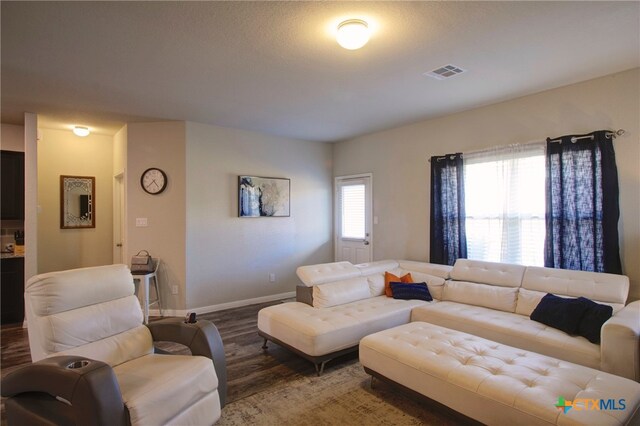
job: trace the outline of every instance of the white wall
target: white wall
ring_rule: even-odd
[[[126,243],[125,259],[129,259],[140,250],[148,250],[152,256],[161,258],[160,278],[162,299],[164,308],[183,309],[185,305],[186,280],[185,257],[185,217],[186,213],[185,200],[185,122],[156,122],[154,123],[131,123],[127,125],[126,143],[127,147],[126,162]],[[157,195],[151,195],[143,191],[140,184],[140,179],[143,172],[150,167],[156,167],[165,171],[168,176],[168,185],[165,191]],[[147,218],[148,227],[136,227],[136,218]],[[178,294],[173,295],[170,290],[172,286],[178,286]]]
[[[38,203],[40,210],[38,217],[38,273],[109,264],[112,264],[112,239],[113,219],[112,215],[113,157],[113,137],[104,135],[92,134],[86,137],[79,137],[73,134],[71,130],[57,130],[42,128],[38,145]],[[95,176],[96,192],[94,198],[96,227],[81,229],[60,229],[60,179],[60,175],[85,176]]]
[[[24,152],[25,150],[24,134],[25,134],[24,126],[8,124],[2,123],[0,130],[0,149],[10,151]]]
[[[332,220],[332,145],[286,139],[245,131],[187,122],[187,205],[187,308],[217,305],[294,291],[296,283],[295,269],[300,265],[329,262],[333,257],[331,230]],[[238,179],[239,175],[291,178],[291,216],[287,218],[238,218]],[[276,273],[276,283],[268,282],[269,273]]]
[[[374,226],[374,259],[395,258],[429,260],[429,221],[430,167],[427,160],[430,156],[515,143],[521,143],[569,134],[586,133],[601,129],[625,129],[628,133],[614,142],[619,176],[621,217],[619,223],[623,271],[631,280],[630,300],[640,298],[640,207],[640,125],[640,70],[636,69],[464,112],[375,133],[336,144],[334,148],[334,176],[373,172],[374,215],[378,216],[379,224]]]

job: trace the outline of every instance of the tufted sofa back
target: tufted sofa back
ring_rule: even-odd
[[[310,287],[323,284],[356,277],[361,276],[361,271],[352,264],[346,261],[337,262],[313,265],[309,265],[298,267],[296,271],[297,275],[305,286]]]
[[[624,306],[628,295],[629,285],[628,276],[556,269],[463,259],[458,259],[453,267],[405,260],[385,260],[356,265],[346,262],[339,262],[298,267],[297,273],[302,282],[313,294],[311,305],[318,307],[330,307],[384,294],[384,273],[388,271],[398,276],[411,272],[415,282],[426,282],[433,297],[438,300],[451,301],[490,308],[529,316],[547,292],[566,297],[587,297],[597,302],[611,305],[615,313]]]
[[[315,265],[308,265],[299,267],[296,272],[304,286],[297,289],[299,301],[303,301],[315,307],[322,308],[340,305],[384,294],[384,275],[387,271],[399,276],[411,273],[415,282],[426,282],[434,299],[440,299],[445,280],[449,277],[451,266],[438,265],[412,261],[381,260],[372,262],[354,265],[349,262],[338,262]],[[306,294],[311,294],[310,299]],[[306,296],[300,297],[301,293]]]
[[[520,287],[526,267],[520,265],[490,262],[466,259],[457,259],[450,274],[451,279],[458,281],[466,281],[503,287]]]
[[[137,298],[134,294],[134,287],[132,275],[126,265],[109,265],[41,274],[30,279],[25,286],[25,300],[28,330],[31,355],[34,362],[53,355],[79,355],[106,362],[113,366],[152,352],[153,344],[149,330],[142,323],[142,312]]]
[[[450,274],[451,279],[445,283],[442,300],[468,304],[509,312],[515,312],[519,290],[526,267],[519,265],[507,264],[464,259],[457,259]]]
[[[575,297],[585,297],[600,303],[608,304],[613,307],[614,313],[623,308],[627,300],[629,288],[629,280],[627,276],[621,275],[540,267],[530,267],[526,268],[522,283],[516,312],[525,315],[530,315],[541,299],[546,293],[552,293],[560,296]]]
[[[597,302],[611,305],[615,313],[624,306],[628,295],[629,285],[628,277],[621,275],[528,266],[463,259],[458,259],[450,274],[451,280],[446,282],[443,299],[457,302],[486,307],[529,316],[547,292],[563,297],[586,297]]]

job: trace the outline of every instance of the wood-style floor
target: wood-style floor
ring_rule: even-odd
[[[218,327],[224,343],[228,372],[228,393],[227,402],[232,402],[263,391],[271,387],[286,383],[294,377],[315,375],[315,369],[313,364],[270,342],[267,354],[261,348],[263,341],[257,334],[257,313],[261,308],[283,302],[278,301],[220,311],[199,316],[199,318],[210,320]],[[27,330],[22,328],[21,324],[2,326],[0,333],[1,357],[0,371],[2,377],[19,367],[31,362],[28,341]],[[341,359],[337,359],[326,365],[326,371],[335,368],[339,368]],[[3,402],[1,416],[3,425],[6,424]],[[358,356],[350,353],[346,358]]]

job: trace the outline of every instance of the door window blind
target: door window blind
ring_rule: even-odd
[[[365,239],[365,184],[347,184],[341,186],[340,192],[341,212],[341,237],[353,239]]]

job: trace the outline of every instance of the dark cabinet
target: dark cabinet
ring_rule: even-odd
[[[1,276],[0,287],[1,291],[0,308],[1,324],[22,323],[24,318],[24,258],[20,257],[13,258],[6,258],[1,260]]]
[[[1,215],[1,219],[8,220],[24,220],[24,152],[4,151],[1,152],[1,182],[1,198],[0,203]]]

